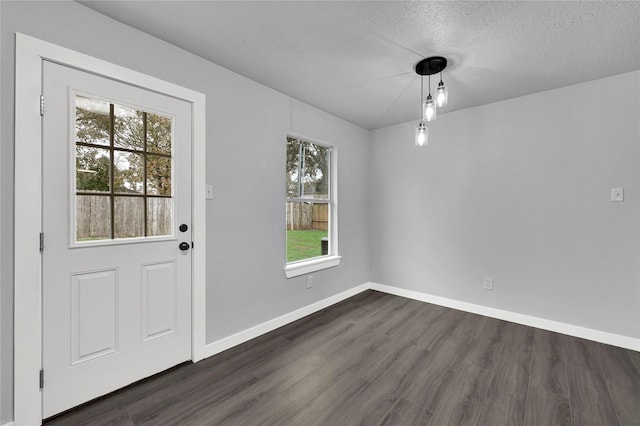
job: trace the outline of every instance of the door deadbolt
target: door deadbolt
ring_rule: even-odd
[[[184,224],[181,224],[179,227],[179,231],[184,232],[186,232],[188,229],[188,225]]]

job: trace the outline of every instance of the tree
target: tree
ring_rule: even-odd
[[[328,148],[309,142],[294,138],[287,137],[287,186],[286,191],[287,197],[299,197],[303,195],[322,194],[328,194],[329,186],[329,167],[330,152]]]
[[[86,191],[109,192],[110,186],[109,180],[110,170],[110,162],[107,150],[97,148],[81,146],[76,146],[76,185],[78,191]]]
[[[78,101],[82,106],[76,108],[76,142],[87,144],[101,145],[105,148],[76,145],[76,185],[78,191],[109,192],[110,186],[109,178],[110,174],[110,163],[108,147],[110,142],[110,120],[108,103],[89,100],[78,96]]]
[[[144,193],[144,181],[145,119],[146,123],[147,190],[149,194],[160,195],[171,195],[171,118],[135,110],[101,101],[79,97],[79,105],[76,109],[76,142],[81,143],[76,145],[77,191],[110,192],[110,156],[109,149],[111,137],[111,124],[113,119],[113,141],[114,145],[113,172],[113,191],[117,193]]]

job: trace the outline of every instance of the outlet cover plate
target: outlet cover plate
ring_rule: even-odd
[[[624,200],[624,188],[612,188],[611,191],[611,201],[614,202],[623,202]]]
[[[494,287],[494,282],[493,278],[489,277],[484,277],[483,282],[483,288],[486,290],[492,291]]]

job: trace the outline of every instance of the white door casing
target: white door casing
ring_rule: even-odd
[[[192,228],[195,247],[190,254],[193,267],[191,302],[192,309],[191,328],[191,358],[194,362],[204,358],[206,353],[205,320],[206,247],[205,210],[205,98],[202,94],[150,76],[22,34],[16,34],[15,149],[15,200],[14,279],[15,297],[14,388],[14,425],[31,425],[40,423],[43,417],[42,406],[42,392],[39,387],[39,373],[42,366],[42,275],[41,254],[39,250],[39,235],[42,229],[42,199],[36,194],[42,194],[42,171],[37,160],[42,157],[41,144],[42,123],[40,113],[40,101],[43,60],[59,63],[81,70],[187,101],[191,106],[193,130],[191,136],[192,148]]]
[[[46,381],[43,391],[43,417],[48,417],[185,361],[191,359],[191,249],[179,250],[179,242],[191,242],[191,105],[187,102],[44,60],[43,67],[43,88],[48,110],[43,118],[43,230],[46,247],[43,252],[43,365]],[[114,173],[104,173],[104,165],[110,165],[109,154],[115,161],[113,172],[122,167],[130,174],[113,189],[83,191],[76,184],[76,176],[92,178],[100,173],[102,186],[115,186]],[[77,145],[76,127],[101,126],[100,130],[112,135],[96,147]],[[76,216],[78,221],[103,231],[117,230],[136,235],[123,238],[76,236]],[[159,120],[164,124],[163,144],[171,144],[161,153],[156,149],[145,150],[148,137],[135,131],[149,131]],[[161,235],[145,237],[145,228],[151,228],[160,202],[162,206]],[[82,151],[78,160],[102,165],[99,170],[76,169],[76,152]],[[161,182],[154,172],[162,174],[164,198],[153,198]],[[79,142],[92,144],[101,133],[95,131]],[[187,230],[180,231],[177,224],[187,224]],[[102,108],[99,114],[84,108]],[[118,123],[119,132],[114,135],[113,123]],[[102,163],[94,162],[97,152]],[[83,115],[75,116],[77,106]],[[159,160],[161,167],[152,167]]]

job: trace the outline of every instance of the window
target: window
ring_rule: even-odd
[[[101,100],[76,95],[75,152],[75,242],[82,242],[153,236],[166,236],[172,234],[172,119],[167,117],[138,110]]]
[[[337,240],[335,218],[336,207],[335,192],[335,155],[333,147],[288,135],[286,155],[286,237],[287,276],[290,277],[339,264],[337,253]]]

